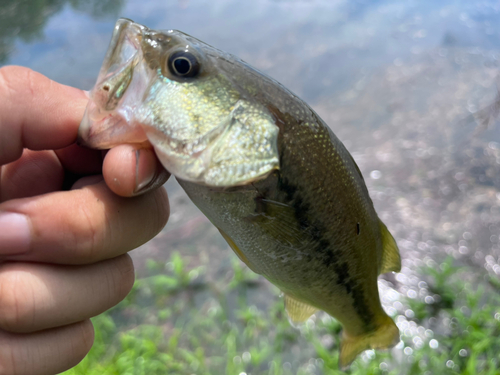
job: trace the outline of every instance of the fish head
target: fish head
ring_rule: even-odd
[[[176,30],[156,31],[127,19],[120,19],[116,24],[108,50],[94,87],[90,92],[90,100],[79,130],[79,143],[91,148],[107,149],[119,144],[149,142],[154,148],[159,159],[166,169],[178,178],[210,186],[225,187],[243,185],[265,177],[279,166],[277,143],[279,129],[271,112],[255,98],[256,87],[252,85],[252,79],[239,79],[256,75],[245,63],[186,34]]]

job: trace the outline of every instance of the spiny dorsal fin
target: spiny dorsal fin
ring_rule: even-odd
[[[380,227],[382,238],[382,258],[380,270],[379,274],[390,272],[399,272],[401,269],[401,260],[398,247],[393,237],[383,222],[379,220]]]
[[[317,311],[317,308],[305,303],[300,301],[289,295],[285,294],[285,308],[292,323],[301,323],[305,321],[313,314]]]

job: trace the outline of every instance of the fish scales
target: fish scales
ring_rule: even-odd
[[[177,179],[190,198],[218,229],[236,254],[255,272],[261,274],[284,292],[286,309],[292,322],[304,321],[319,308],[339,320],[344,328],[339,364],[347,367],[361,351],[370,348],[388,348],[399,342],[399,331],[380,303],[376,279],[379,273],[400,270],[400,259],[396,243],[376,214],[361,173],[349,152],[331,130],[308,105],[280,84],[237,58],[178,31],[156,31],[122,18],[117,23],[112,40],[80,128],[80,142],[94,148],[109,148],[116,144],[150,141],[163,164]]]
[[[263,197],[291,205],[294,209],[297,222],[303,229],[303,235],[310,238],[306,241],[317,254],[307,254],[306,259],[314,257],[323,262],[318,266],[313,263],[302,273],[316,277],[331,266],[334,268],[327,280],[322,280],[324,285],[318,285],[310,281],[314,289],[319,290],[322,299],[325,292],[333,296],[333,300],[328,304],[335,306],[338,293],[336,285],[340,285],[351,298],[356,309],[355,314],[365,321],[362,323],[369,327],[373,322],[368,305],[380,306],[376,282],[370,284],[372,288],[364,291],[362,285],[356,285],[354,278],[361,275],[376,280],[378,271],[373,267],[363,269],[364,262],[357,262],[357,258],[351,256],[351,246],[358,246],[360,252],[376,243],[377,252],[364,252],[365,261],[369,264],[381,264],[382,240],[378,231],[369,230],[379,222],[361,176],[350,155],[342,144],[316,114],[303,102],[282,86],[269,79],[255,81],[253,68],[247,75],[233,71],[231,62],[225,70],[228,75],[234,75],[241,86],[252,87],[251,91],[256,92],[260,100],[273,107],[271,111],[277,118],[280,129],[278,144],[280,155],[280,172],[274,190],[278,190],[284,194],[271,193]],[[254,244],[244,237],[249,225],[245,220],[240,234],[234,236],[242,238],[237,242],[242,252],[250,252]],[[223,204],[211,204],[204,212],[209,218],[220,216],[220,213],[210,212],[210,207],[227,207]],[[337,317],[341,315],[330,308],[325,308],[325,301],[317,301],[312,303]],[[256,271],[273,280],[276,285],[281,285],[279,275]],[[342,308],[348,318],[352,319],[352,309]],[[232,228],[217,225],[229,233],[235,233]],[[357,223],[360,227],[360,234],[355,237],[348,234],[356,233]],[[197,195],[190,194],[191,199],[199,205]],[[302,285],[307,277],[295,278]],[[304,299],[293,286],[295,296]],[[313,298],[308,287],[307,292],[309,302]],[[303,153],[311,150],[312,154],[305,158]],[[371,221],[371,225],[367,225],[365,218]],[[200,195],[207,194],[202,191]],[[267,263],[268,259],[262,261]]]
[[[300,299],[305,300],[338,318],[341,322],[352,321],[353,316],[359,317],[359,331],[353,330],[352,334],[359,334],[362,330],[371,329],[373,324],[373,310],[377,310],[380,306],[376,281],[365,287],[355,282],[361,275],[376,280],[378,268],[363,266],[367,264],[379,264],[377,252],[365,252],[363,262],[352,256],[352,247],[357,246],[361,252],[372,243],[378,243],[382,248],[381,237],[369,229],[374,225],[367,225],[366,219],[378,220],[370,202],[364,202],[358,191],[363,188],[361,176],[357,173],[350,173],[344,164],[354,163],[339,141],[336,146],[331,140],[333,136],[316,115],[310,117],[309,126],[299,118],[292,121],[283,120],[283,128],[278,139],[280,154],[280,170],[255,187],[255,191],[251,196],[246,189],[242,189],[248,202],[248,210],[242,213],[239,209],[242,199],[230,200],[237,203],[234,208],[227,199],[227,194],[239,194],[238,189],[230,192],[211,190],[208,194],[206,187],[182,185],[190,197],[213,222],[216,226],[233,235],[233,239],[252,265],[252,269],[264,275],[284,291]],[[257,224],[251,223],[260,234],[250,235],[248,218],[263,210],[258,207],[259,198],[282,203],[291,208],[300,238],[293,239],[300,244],[296,250],[278,239],[270,243],[267,239],[274,235]],[[310,155],[306,163],[300,151],[310,149],[312,143],[319,151]],[[266,271],[262,266],[285,261],[291,263],[288,268],[272,267]],[[255,243],[254,238],[266,238],[263,244]],[[339,305],[338,299],[352,300],[344,305]],[[293,141],[295,133],[300,135],[300,141]],[[350,204],[344,203],[343,195],[347,195]],[[213,199],[208,204],[203,201],[209,196]],[[305,254],[298,257],[294,254],[297,250]],[[322,142],[325,146],[317,147],[318,139]],[[361,229],[358,236],[356,229],[358,222]],[[229,217],[229,221],[219,221],[225,217]],[[231,215],[223,214],[235,210]]]

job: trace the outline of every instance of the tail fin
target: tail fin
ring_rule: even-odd
[[[392,347],[397,344],[400,340],[399,330],[394,322],[390,317],[386,315],[384,321],[376,330],[366,334],[358,336],[349,336],[344,332],[341,346],[339,364],[342,369],[344,369],[349,366],[360,353],[368,349],[387,349]]]

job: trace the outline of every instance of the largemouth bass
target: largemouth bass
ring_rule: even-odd
[[[230,54],[223,52],[179,31],[155,31],[126,19],[119,19],[79,131],[80,142],[92,148],[105,149],[121,143],[150,142],[161,162],[177,179],[190,198],[218,229],[239,258],[253,271],[264,276],[284,293],[285,306],[292,322],[303,322],[317,310],[324,310],[344,326],[339,363],[343,367],[349,365],[359,353],[370,348],[389,348],[399,341],[399,329],[381,307],[376,280],[379,274],[400,270],[400,256],[394,239],[376,214],[360,171],[351,155],[330,129],[308,105],[280,84]]]

